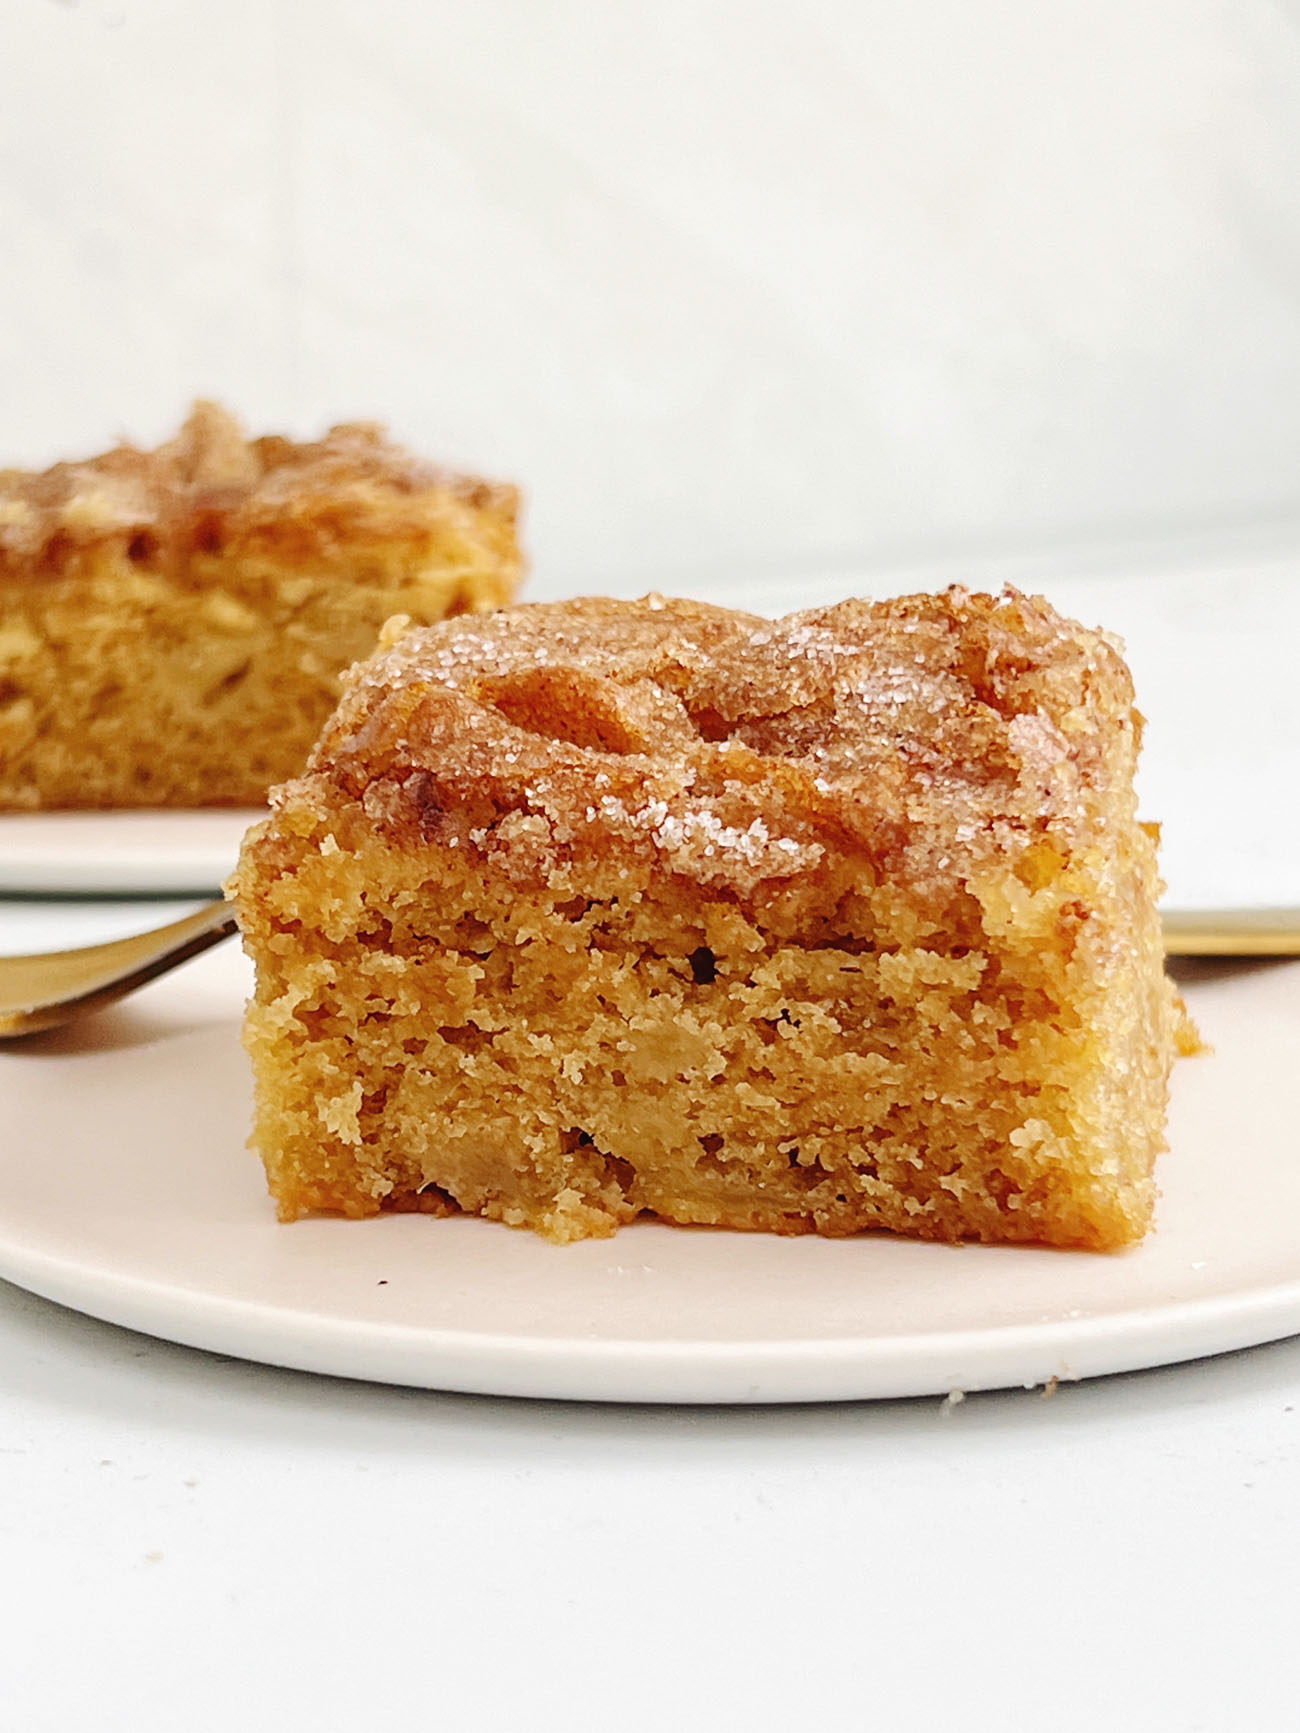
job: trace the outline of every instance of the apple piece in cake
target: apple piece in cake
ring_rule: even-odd
[[[1139,1238],[1151,1222],[1171,1060],[1187,1026],[1163,967],[1154,831],[1137,821],[1133,778],[1140,731],[1129,674],[1114,641],[1010,590],[997,598],[956,589],[877,603],[853,601],[773,621],[691,602],[586,600],[524,607],[405,632],[356,670],[302,777],[275,792],[272,816],[249,834],[231,890],[258,979],[245,1030],[257,1082],[255,1138],[280,1212],[473,1211],[562,1241],[608,1233],[637,1216],[793,1234],[888,1229],[908,1236],[1116,1248]]]
[[[270,437],[247,441],[226,412],[200,403],[175,441],[149,453],[127,447],[40,474],[0,470],[0,810],[261,804],[269,785],[298,773],[338,697],[340,670],[373,650],[383,621],[399,611],[423,623],[509,601],[519,581],[515,490],[444,473],[400,450],[371,425],[338,426],[316,444]]]

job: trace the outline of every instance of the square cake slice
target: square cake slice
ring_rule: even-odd
[[[637,1216],[785,1233],[891,1230],[908,1236],[1119,1248],[1149,1227],[1171,1061],[1185,1025],[1163,965],[1154,833],[1137,820],[1133,778],[1140,729],[1129,674],[1115,643],[1012,591],[997,598],[954,589],[873,604],[856,600],[774,621],[662,597],[527,606],[404,633],[356,671],[302,778],[275,792],[272,817],[250,833],[231,889],[258,979],[245,1030],[256,1078],[256,1142],[282,1217],[404,1209],[476,1212],[562,1241],[608,1233]]]
[[[340,670],[374,649],[382,622],[399,611],[423,623],[509,601],[520,577],[515,489],[442,472],[401,450],[370,425],[338,426],[316,444],[270,437],[247,441],[226,412],[200,403],[175,441],[149,453],[127,447],[39,474],[0,470],[0,810],[261,804],[269,785],[298,773],[339,695]]]

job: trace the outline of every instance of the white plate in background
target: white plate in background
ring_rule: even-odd
[[[83,1027],[0,1048],[6,1135],[0,1141],[0,1277],[94,1316],[196,1347],[337,1376],[463,1391],[586,1400],[770,1402],[892,1397],[1033,1384],[1173,1363],[1300,1332],[1300,1159],[1300,964],[1259,964],[1190,988],[1192,1007],[1215,1053],[1178,1064],[1157,1229],[1140,1249],[1113,1257],[1021,1247],[942,1247],[871,1236],[847,1240],[792,1239],[634,1224],[613,1239],[560,1247],[489,1222],[410,1216],[277,1224],[257,1161],[246,1150],[251,1088],[238,1034],[248,966],[234,944],[210,953]]]
[[[236,865],[241,840],[248,827],[265,814],[259,810],[214,809],[0,814],[0,894],[165,895],[215,894]]]

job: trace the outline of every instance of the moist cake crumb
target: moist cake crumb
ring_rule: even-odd
[[[1191,1035],[1163,966],[1154,829],[1137,821],[1133,777],[1142,725],[1117,643],[1010,589],[997,598],[954,587],[943,594],[844,603],[775,620],[658,596],[526,606],[387,634],[382,650],[355,669],[303,775],[275,792],[271,817],[249,834],[231,889],[258,979],[245,1030],[258,1086],[255,1137],[280,1214],[471,1211],[563,1241],[610,1233],[644,1212],[669,1221],[798,1234],[888,1229],[909,1236],[1115,1248],[1139,1239],[1151,1221],[1171,1059]]]
[[[520,573],[515,489],[446,473],[400,449],[372,424],[339,425],[314,444],[269,437],[248,441],[224,409],[200,402],[175,440],[149,453],[126,447],[38,474],[0,469],[0,810],[261,804],[269,785],[297,774],[339,694],[341,670],[373,650],[382,622],[399,611],[422,623],[510,601]]]

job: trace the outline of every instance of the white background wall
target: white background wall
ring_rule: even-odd
[[[1300,523],[1300,4],[1295,0],[733,0],[434,0],[6,0],[0,15],[0,461],[35,463],[101,446],[122,432],[147,442],[167,434],[194,393],[221,395],[255,427],[311,432],[335,418],[376,415],[428,453],[524,482],[537,572],[550,585],[701,584],[723,571],[867,566],[1086,541],[1215,536]]]

